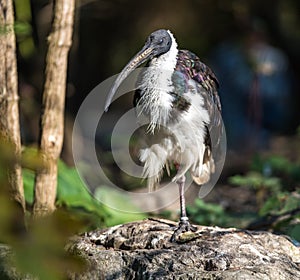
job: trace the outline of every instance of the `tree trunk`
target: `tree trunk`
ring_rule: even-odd
[[[21,151],[21,142],[19,121],[18,94],[18,82],[16,58],[16,43],[14,31],[14,17],[12,0],[0,0],[0,140],[5,142],[8,145],[7,148],[11,153],[11,160],[7,166],[7,180],[11,197],[14,200],[22,207],[23,211],[25,211],[25,205],[23,185],[22,175],[22,171],[20,163]]]
[[[43,96],[43,107],[41,119],[40,149],[44,164],[43,168],[37,171],[35,183],[34,217],[42,216],[49,214],[55,210],[55,205],[57,181],[57,163],[62,149],[64,126],[64,109],[66,85],[68,57],[68,53],[71,46],[72,40],[73,24],[74,18],[75,0],[54,0],[54,16],[52,30],[48,39],[49,46],[46,61],[46,75]]]
[[[83,274],[70,273],[70,279],[82,280],[87,279],[91,280],[96,279],[116,280],[121,279],[177,279],[186,280],[199,279],[221,279],[226,280],[251,279],[255,280],[264,279],[286,279],[293,280],[300,279],[300,249],[296,246],[286,237],[264,232],[249,231],[232,228],[225,228],[201,226],[197,226],[197,231],[182,233],[175,243],[170,241],[176,223],[165,220],[154,219],[130,223],[103,230],[96,230],[75,238],[69,246],[69,251],[86,259],[88,263],[88,269]]]

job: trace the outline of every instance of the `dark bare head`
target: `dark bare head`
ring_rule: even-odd
[[[141,50],[136,54],[124,68],[119,75],[113,85],[107,97],[105,104],[105,111],[107,111],[113,97],[121,83],[126,79],[131,72],[145,62],[166,53],[170,50],[172,43],[172,39],[169,31],[163,29],[152,32],[147,39],[145,44]]]

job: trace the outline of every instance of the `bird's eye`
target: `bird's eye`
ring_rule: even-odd
[[[153,41],[154,37],[153,35],[150,35],[147,39],[145,43],[149,43]]]
[[[159,44],[162,44],[164,40],[162,39],[160,39],[159,42]]]

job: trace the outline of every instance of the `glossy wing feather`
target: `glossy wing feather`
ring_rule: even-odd
[[[223,132],[223,125],[221,115],[221,104],[220,99],[218,93],[218,88],[219,86],[218,81],[213,71],[199,59],[196,55],[189,51],[185,50],[180,50],[178,53],[178,59],[177,64],[175,70],[182,74],[185,79],[191,79],[197,82],[199,86],[198,93],[202,95],[204,102],[204,106],[207,111],[209,115],[210,123],[206,124],[206,132],[205,144],[209,150],[208,152],[210,153],[212,148],[212,141],[217,146],[219,145],[220,137]]]

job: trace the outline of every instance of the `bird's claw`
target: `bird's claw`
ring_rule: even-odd
[[[180,221],[177,228],[174,231],[171,238],[171,242],[175,242],[179,239],[178,238],[182,233],[190,231],[192,232],[196,232],[198,228],[190,224],[189,219],[186,217],[181,217]]]

